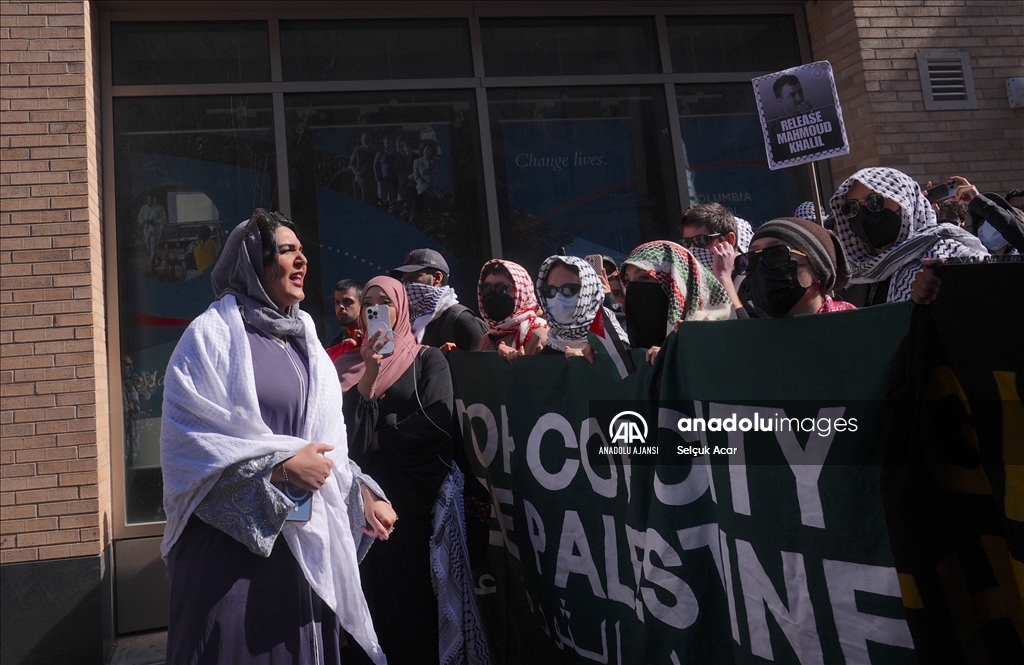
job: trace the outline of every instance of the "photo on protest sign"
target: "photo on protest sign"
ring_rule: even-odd
[[[763,132],[769,168],[775,170],[850,153],[849,146],[831,66],[826,60],[781,71],[752,80]]]

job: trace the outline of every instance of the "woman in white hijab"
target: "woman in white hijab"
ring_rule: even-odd
[[[847,257],[853,275],[850,285],[866,285],[864,294],[852,295],[849,290],[844,299],[858,306],[910,300],[914,279],[923,266],[922,259],[943,259],[955,257],[983,257],[989,254],[976,237],[958,227],[938,224],[934,210],[919,186],[910,176],[892,168],[867,168],[859,171],[842,183],[829,202],[836,217],[836,231]]]
[[[299,310],[307,264],[293,223],[280,215],[258,208],[251,219],[232,230],[211,278],[217,300],[189,325],[172,355],[166,374],[161,436],[166,525],[162,549],[171,580],[167,662],[177,663],[341,663],[342,626],[376,663],[385,663],[360,586],[358,560],[376,537],[387,539],[396,517],[380,488],[349,461],[339,382],[332,363],[320,345],[311,318]]]

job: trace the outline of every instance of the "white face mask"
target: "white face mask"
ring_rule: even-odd
[[[567,325],[572,323],[579,301],[579,295],[567,297],[558,292],[553,299],[546,299],[545,304],[545,309],[548,317],[558,324]]]

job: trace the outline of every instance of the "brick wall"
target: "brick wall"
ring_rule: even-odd
[[[951,175],[963,175],[984,190],[1003,192],[1024,184],[1024,109],[1010,109],[1005,92],[1005,78],[1024,75],[1024,3],[997,0],[846,0],[839,2],[806,2],[806,7],[814,60],[828,59],[833,64],[851,147],[851,155],[830,160],[836,185],[858,169],[868,166],[890,166],[905,171],[920,182],[939,182]],[[952,111],[925,111],[916,55],[918,51],[969,51],[979,105],[978,110]]]
[[[110,469],[98,129],[96,91],[98,85],[93,54],[97,13],[89,2],[0,2],[0,189],[0,422],[0,514],[0,564],[99,554],[110,540]]]

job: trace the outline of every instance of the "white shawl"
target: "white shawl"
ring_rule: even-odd
[[[330,478],[313,498],[312,518],[306,522],[285,522],[282,533],[312,589],[337,615],[341,624],[377,664],[387,663],[378,643],[360,583],[356,549],[349,523],[347,499],[354,481],[347,454],[347,437],[341,409],[342,395],[334,366],[320,345],[310,316],[300,311],[309,357],[309,399],[302,437],[275,436],[262,420],[257,399],[250,349],[235,297],[227,294],[192,322],[179,342],[169,362],[165,379],[161,439],[161,459],[164,483],[164,507],[167,517],[162,552],[165,560],[193,513],[229,464],[282,451],[296,453],[311,441],[335,446],[327,455],[335,462]]]

